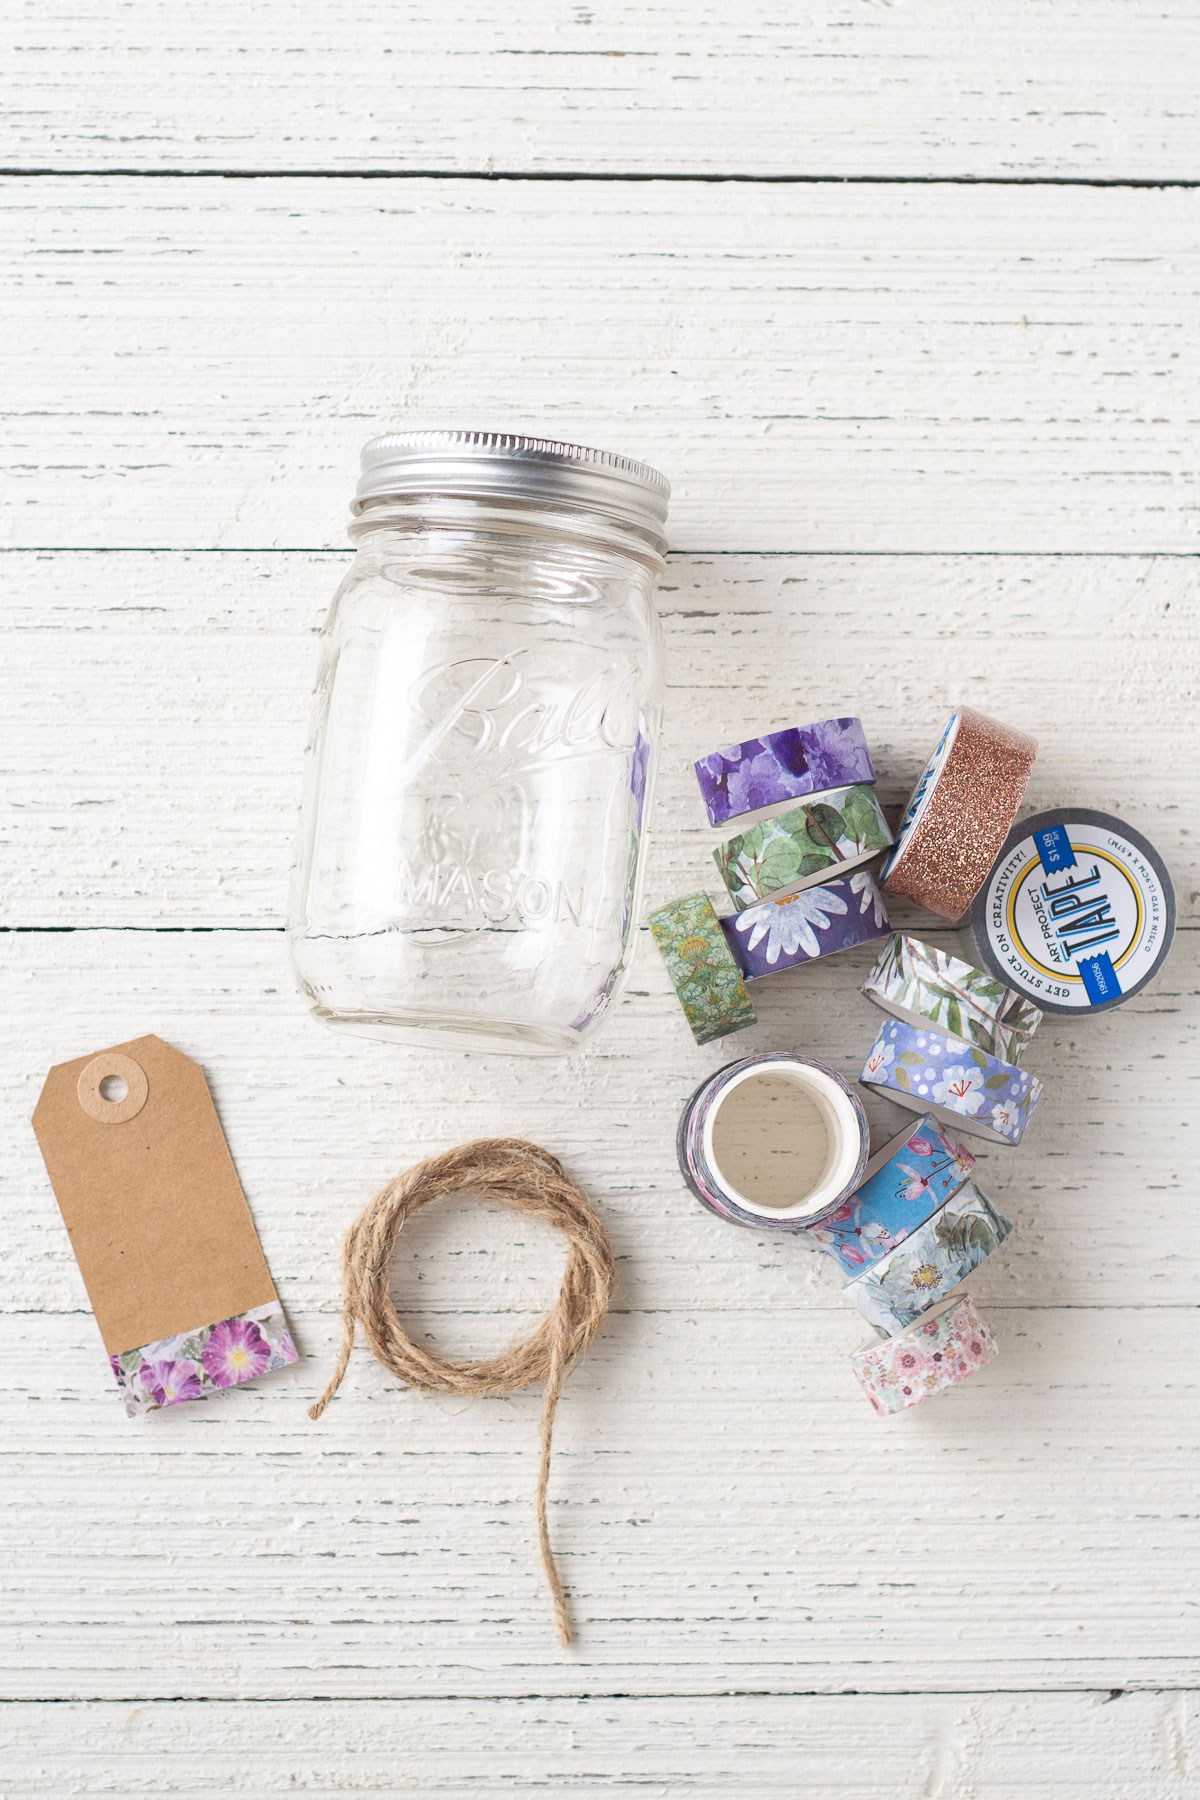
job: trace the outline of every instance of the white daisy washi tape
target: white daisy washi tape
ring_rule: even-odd
[[[962,1039],[945,1037],[932,1029],[921,1031],[900,1020],[885,1021],[868,1055],[860,1079],[906,1107],[933,1115],[956,1129],[1004,1143],[1018,1145],[1042,1093],[1042,1082],[1029,1072],[1002,1061]]]
[[[880,955],[863,985],[862,993],[889,1014],[921,1028],[931,1024],[950,1035],[966,1039],[992,1055],[1017,1065],[1043,1015],[1036,1005],[1014,992],[1004,981],[913,937],[896,934]]]
[[[972,1182],[968,1182],[932,1216],[886,1256],[865,1268],[845,1285],[842,1292],[874,1327],[889,1335],[897,1335],[945,1298],[1009,1236],[1012,1226]]]
[[[998,1355],[998,1345],[969,1296],[963,1296],[938,1313],[930,1314],[899,1335],[859,1351],[851,1357],[851,1367],[876,1413],[884,1416],[901,1412],[969,1378]]]
[[[764,901],[721,921],[722,929],[747,981],[803,964],[884,936],[891,930],[880,889],[873,875],[866,869],[782,898]]]

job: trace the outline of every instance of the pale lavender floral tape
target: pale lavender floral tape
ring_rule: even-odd
[[[764,806],[849,785],[875,783],[876,775],[860,719],[848,716],[778,731],[712,752],[695,762],[695,771],[710,823],[714,826]]]
[[[722,929],[747,980],[768,975],[878,938],[892,931],[879,886],[871,872],[863,870],[783,898],[763,901],[721,921]]]
[[[110,1362],[128,1414],[134,1415],[196,1399],[297,1362],[298,1354],[278,1300],[245,1313],[111,1356]]]

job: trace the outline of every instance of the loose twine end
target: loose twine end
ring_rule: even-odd
[[[342,1341],[336,1366],[324,1393],[307,1412],[311,1420],[319,1419],[344,1380],[359,1323],[376,1358],[408,1386],[457,1395],[502,1395],[542,1380],[544,1397],[539,1427],[539,1466],[535,1500],[538,1547],[561,1647],[573,1641],[567,1601],[550,1543],[546,1507],[554,1422],[563,1384],[575,1359],[594,1335],[608,1310],[614,1271],[608,1237],[582,1191],[570,1181],[556,1157],[521,1139],[479,1139],[414,1166],[380,1190],[348,1231],[343,1250],[344,1299]],[[492,1358],[473,1364],[441,1358],[415,1345],[405,1334],[391,1297],[388,1275],[391,1255],[404,1220],[432,1200],[466,1190],[546,1222],[563,1233],[569,1246],[562,1290],[557,1303],[529,1335]]]

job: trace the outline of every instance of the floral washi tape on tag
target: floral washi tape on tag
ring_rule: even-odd
[[[296,1362],[297,1355],[201,1068],[161,1038],[147,1036],[51,1069],[34,1113],[34,1128],[126,1410],[133,1414],[190,1401]]]
[[[875,783],[876,775],[860,719],[847,716],[789,728],[720,749],[696,761],[695,772],[710,824],[717,826],[743,814],[783,801],[861,783]]]
[[[845,873],[872,858],[892,843],[892,835],[872,785],[861,784],[836,790],[746,829],[714,850],[713,856],[734,904],[745,907],[776,894],[808,887],[831,871]]]
[[[866,1267],[845,1285],[843,1293],[872,1325],[889,1335],[899,1334],[950,1293],[1009,1237],[1013,1226],[970,1181],[888,1255]]]
[[[993,976],[912,937],[896,934],[880,955],[863,986],[862,993],[889,1014],[919,1027],[930,1026],[971,1042],[1001,1060],[1017,1065],[1043,1016],[1041,1009]]]
[[[889,1252],[920,1227],[967,1181],[976,1162],[970,1151],[943,1129],[933,1115],[926,1116],[910,1129],[900,1133],[867,1162],[862,1184],[846,1203],[810,1229],[812,1237],[851,1275]]]
[[[932,1030],[919,1031],[899,1020],[886,1021],[868,1055],[860,1078],[864,1084],[885,1090],[890,1098],[917,1111],[928,1111],[957,1129],[1013,1145],[1019,1143],[1043,1091],[1041,1081],[1029,1072],[1005,1063],[961,1039],[944,1037]]]

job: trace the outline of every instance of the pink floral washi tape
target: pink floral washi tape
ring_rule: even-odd
[[[854,1353],[850,1366],[876,1412],[882,1416],[897,1413],[947,1389],[975,1373],[998,1355],[998,1345],[969,1296],[964,1296],[945,1309],[927,1317],[898,1336]]]

